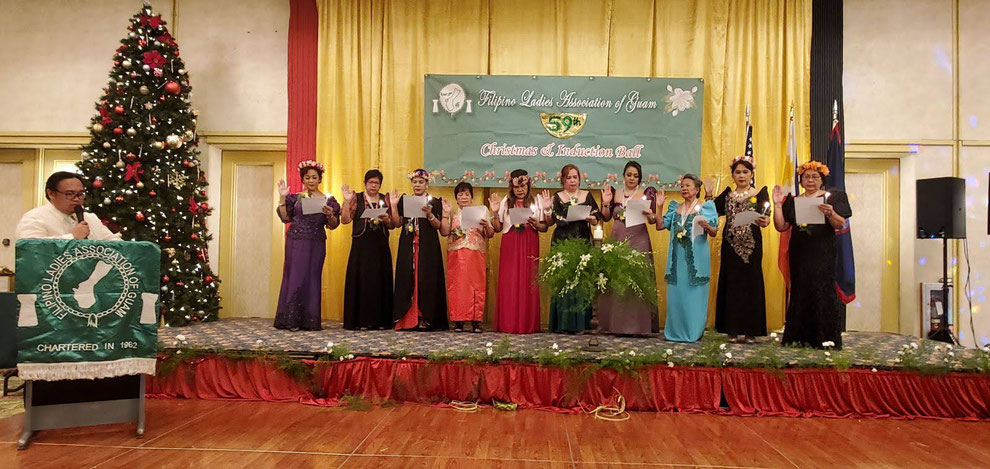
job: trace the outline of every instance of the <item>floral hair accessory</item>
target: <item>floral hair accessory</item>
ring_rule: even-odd
[[[310,168],[315,169],[321,173],[325,172],[324,166],[320,163],[316,161],[312,160],[307,160],[299,163],[298,168],[299,170],[308,169]]]
[[[751,156],[746,155],[740,155],[734,158],[730,164],[730,168],[740,161],[744,161],[750,164],[755,171],[756,165],[755,159]]]
[[[511,179],[511,186],[516,187],[528,185],[532,185],[533,180],[527,175],[521,175]]]
[[[407,177],[411,180],[415,178],[422,178],[428,180],[431,178],[431,174],[427,171],[419,169],[408,173]]]
[[[820,162],[816,161],[809,161],[797,167],[797,172],[799,176],[810,170],[817,172],[824,177],[829,175],[829,168],[824,164]]]

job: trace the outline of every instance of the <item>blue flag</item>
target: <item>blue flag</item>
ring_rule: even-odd
[[[843,303],[847,304],[855,300],[855,269],[852,240],[849,219],[847,218],[844,227],[836,231],[835,285],[838,296]],[[831,131],[828,150],[825,163],[829,168],[829,176],[832,188],[845,191],[844,176],[844,152],[841,134],[837,120],[835,120]]]

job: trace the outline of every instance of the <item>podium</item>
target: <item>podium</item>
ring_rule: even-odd
[[[25,450],[33,433],[40,430],[115,423],[137,422],[136,437],[144,436],[145,375],[155,372],[157,339],[160,250],[156,244],[144,242],[69,240],[19,240],[16,249],[16,282],[17,366],[19,375],[26,383],[24,398],[25,414],[23,432],[17,447]]]

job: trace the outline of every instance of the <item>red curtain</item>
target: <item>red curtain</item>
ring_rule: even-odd
[[[315,159],[317,100],[318,34],[318,13],[315,0],[290,0],[290,12],[288,38],[287,87],[288,103],[287,144],[287,179],[293,192],[302,190],[302,184],[297,175],[296,167],[302,161]]]
[[[457,400],[490,403],[494,400],[516,403],[521,407],[566,412],[586,410],[617,400],[616,390],[625,398],[628,410],[652,410],[700,412],[718,412],[720,379],[714,370],[702,368],[677,368],[655,367],[631,376],[611,370],[598,370],[589,374],[578,367],[567,370],[520,363],[505,363],[497,365],[473,365],[462,363],[434,363],[419,359],[406,360],[362,358],[340,362],[305,362],[313,368],[313,383],[297,382],[271,365],[256,361],[234,361],[213,357],[182,365],[166,378],[150,378],[148,388],[149,397],[293,401],[316,405],[335,405],[341,395],[357,395],[374,400],[391,400],[433,404]]]
[[[378,401],[389,400],[434,404],[458,400],[490,404],[493,400],[516,403],[519,407],[564,412],[588,411],[602,404],[613,404],[621,394],[629,410],[719,413],[762,416],[880,417],[899,418],[924,417],[976,420],[990,419],[990,375],[956,373],[938,376],[922,376],[912,372],[853,370],[848,371],[793,369],[774,372],[757,369],[654,366],[629,375],[605,368],[592,372],[584,367],[565,369],[521,363],[504,363],[496,365],[473,365],[460,362],[439,363],[416,359],[407,360],[362,358],[340,362],[304,362],[312,368],[312,376],[297,381],[271,364],[253,360],[230,360],[212,357],[184,364],[167,377],[149,379],[148,392],[149,397],[286,401],[325,406],[339,405],[340,395],[355,395]],[[729,409],[719,407],[723,394]]]
[[[873,372],[869,370],[853,369],[845,371],[792,369],[773,374],[763,370],[728,368],[722,370],[723,391],[731,413],[737,415],[768,415],[846,417],[925,417],[973,420],[990,418],[990,375],[954,373],[945,375],[923,376],[913,372],[885,371]]]

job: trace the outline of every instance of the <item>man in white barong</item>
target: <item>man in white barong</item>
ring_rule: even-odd
[[[120,236],[110,231],[95,214],[84,212],[82,206],[86,193],[82,175],[61,171],[53,174],[47,179],[45,191],[47,202],[40,207],[30,210],[21,218],[16,230],[16,239],[60,239],[121,240]]]

